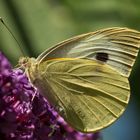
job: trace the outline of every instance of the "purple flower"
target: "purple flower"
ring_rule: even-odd
[[[6,57],[0,52],[0,138],[4,140],[59,140],[99,140],[99,133],[89,134],[85,134],[77,131],[70,127],[57,113],[49,104],[46,99],[42,97],[39,93],[36,88],[35,88],[31,85],[23,71],[19,69],[15,69],[13,70],[11,65],[8,61]]]

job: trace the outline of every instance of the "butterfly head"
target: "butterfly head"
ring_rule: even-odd
[[[30,67],[35,60],[34,58],[25,57],[21,57],[19,60],[19,64],[21,68],[25,69]]]

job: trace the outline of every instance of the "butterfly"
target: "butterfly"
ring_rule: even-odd
[[[131,73],[132,68],[139,50],[140,44],[140,32],[131,29],[125,28],[114,27],[112,28],[102,29],[97,31],[77,36],[70,39],[64,41],[45,51],[35,59],[35,58],[24,57],[19,60],[19,63],[23,66],[28,77],[32,84],[46,97],[50,104],[54,106],[59,113],[65,120],[69,124],[75,129],[82,132],[88,133],[98,131],[108,126],[117,120],[122,114],[125,110],[129,101],[130,95],[130,87],[128,79]]]

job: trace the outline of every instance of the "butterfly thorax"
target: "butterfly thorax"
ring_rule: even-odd
[[[22,56],[19,60],[19,64],[20,66],[25,72],[31,82],[34,83],[37,77],[35,77],[35,74],[37,76],[37,66],[38,64],[35,58],[23,57]]]

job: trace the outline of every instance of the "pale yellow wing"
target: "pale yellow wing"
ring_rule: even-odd
[[[37,59],[40,63],[47,60],[57,58],[86,58],[94,60],[99,60],[111,66],[117,71],[126,76],[130,76],[130,71],[133,64],[137,55],[139,47],[140,47],[140,32],[131,29],[125,28],[113,27],[115,28],[110,28],[99,30],[98,31],[85,34],[78,36],[62,42],[55,46],[47,50],[38,57]]]
[[[46,51],[40,55],[37,59],[37,69],[30,74],[33,78],[30,76],[31,82],[34,77],[35,81],[35,85],[47,98],[52,105],[56,106],[59,112],[64,118],[67,122],[71,124],[74,128],[80,131],[87,132],[91,132],[96,131],[108,126],[116,120],[124,111],[129,100],[130,92],[128,78],[137,55],[140,45],[140,32],[126,28],[109,28],[78,36],[71,39],[65,41]],[[35,77],[37,72],[37,78]],[[31,70],[32,66],[29,70]]]
[[[55,59],[43,62],[39,65],[38,69],[40,75],[38,75],[39,79],[36,80],[36,86],[41,92],[49,101],[52,105],[56,107],[58,111],[67,122],[77,130],[84,132],[91,132],[96,131],[108,126],[116,120],[124,111],[129,100],[130,93],[130,89],[127,77],[120,74],[109,66],[99,61],[83,59],[70,59],[72,58],[67,59]]]

